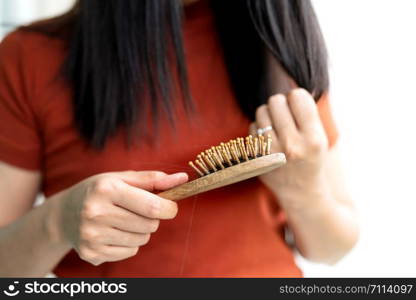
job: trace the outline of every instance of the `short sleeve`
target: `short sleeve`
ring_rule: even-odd
[[[28,68],[23,50],[23,46],[21,33],[17,32],[13,32],[6,37],[0,44],[0,161],[19,167],[32,170],[36,170],[40,168],[40,136],[33,107],[31,105],[30,93],[27,80]]]
[[[334,121],[331,109],[330,102],[330,97],[328,93],[326,93],[318,100],[317,105],[319,114],[325,131],[328,139],[328,143],[329,147],[330,148],[335,145],[338,139],[339,134],[335,121]]]

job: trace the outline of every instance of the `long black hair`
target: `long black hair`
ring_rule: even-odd
[[[62,69],[73,91],[74,122],[82,136],[93,146],[102,148],[106,142],[121,127],[138,129],[145,134],[145,108],[150,108],[156,123],[161,109],[166,111],[173,121],[172,107],[174,99],[182,99],[187,111],[192,110],[192,98],[189,91],[182,39],[182,20],[183,16],[182,1],[175,0],[78,0],[70,12],[50,22],[37,24],[29,28],[66,37],[69,43],[68,53]],[[327,56],[322,36],[311,2],[307,0],[210,0],[233,89],[243,111],[250,119],[254,118],[256,108],[270,97],[267,54],[270,54],[297,85],[309,90],[317,100],[328,88]]]

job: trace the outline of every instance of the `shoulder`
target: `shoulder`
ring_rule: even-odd
[[[21,37],[18,31],[13,31],[15,32],[10,33],[7,35],[5,37],[0,43],[0,64],[3,65],[7,62],[14,59],[19,56],[20,50],[21,41]]]
[[[25,27],[22,27],[8,34],[0,43],[0,55],[7,55],[7,57],[1,57],[2,59],[7,58],[19,57],[21,59],[36,61],[40,59],[46,59],[51,60],[61,58],[65,52],[67,43],[62,39],[52,37]]]
[[[52,37],[45,34],[24,28],[19,28],[6,36],[0,43],[0,72],[4,75],[0,76],[9,80],[13,80],[15,85],[19,86],[23,90],[27,97],[33,99],[53,80],[59,75],[62,64],[65,58],[67,43],[61,39]]]
[[[64,41],[36,32],[20,28],[6,35],[0,44],[0,100],[3,104],[12,107],[18,107],[22,111],[26,111],[25,116],[32,114],[39,116],[48,102],[47,93],[61,87],[63,80],[56,80],[61,78],[62,65],[65,59],[66,47]]]

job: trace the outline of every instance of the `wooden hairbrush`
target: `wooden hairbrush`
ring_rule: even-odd
[[[254,137],[251,135],[244,139],[240,137],[210,148],[199,154],[194,162],[189,162],[189,165],[199,174],[200,178],[196,179],[160,193],[158,195],[164,198],[176,201],[204,192],[251,178],[268,172],[281,166],[287,162],[284,153],[271,153],[271,136],[258,135]]]

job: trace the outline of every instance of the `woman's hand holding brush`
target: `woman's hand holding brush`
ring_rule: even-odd
[[[137,172],[133,171],[100,174],[88,178],[72,187],[55,195],[48,200],[52,206],[49,230],[52,238],[69,249],[73,248],[83,260],[96,265],[106,262],[122,260],[135,255],[141,246],[145,245],[150,240],[150,235],[157,230],[160,220],[175,218],[178,209],[176,203],[158,196],[151,192],[157,190],[165,190],[188,181],[188,176],[184,173],[179,173],[168,175],[162,172],[152,171]]]

